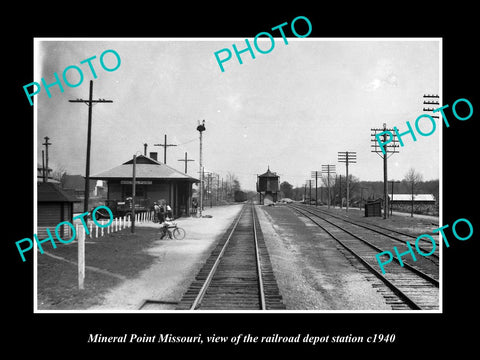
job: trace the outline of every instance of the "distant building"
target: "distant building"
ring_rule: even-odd
[[[61,181],[63,189],[73,194],[78,197],[84,198],[85,192],[85,177],[81,175],[70,175],[64,174]],[[97,190],[96,186],[97,184],[97,180],[90,180],[89,187],[89,196],[97,196]]]
[[[412,194],[394,194],[392,199],[392,195],[389,195],[389,200],[390,208],[393,212],[393,210],[405,212],[409,212],[413,211],[413,213],[425,214],[438,215],[438,204],[433,194],[417,194],[413,195],[413,204],[412,201]]]
[[[393,205],[407,204],[411,204],[412,200],[412,194],[393,194],[393,198],[392,199],[392,195],[388,195],[389,199],[389,202]],[[421,205],[435,204],[436,200],[433,194],[414,194],[413,196],[413,200],[414,204],[423,204]]]
[[[144,204],[153,205],[153,201],[164,200],[171,206],[174,216],[189,215],[191,206],[192,194],[192,183],[199,183],[199,180],[158,161],[143,155],[136,156],[136,187],[135,191],[136,195],[136,199],[141,199]],[[104,180],[108,182],[107,199],[112,200],[124,201],[132,195],[133,158],[111,169],[89,176],[93,180]]]
[[[44,182],[44,167],[41,165],[37,164],[37,182]],[[52,178],[52,169],[50,168],[46,169],[45,170],[45,177],[48,182],[50,182],[58,184],[60,182],[59,181]]]
[[[262,204],[276,202],[278,197],[279,187],[279,176],[275,173],[270,171],[268,166],[267,172],[257,176],[257,192],[259,195],[259,203]]]

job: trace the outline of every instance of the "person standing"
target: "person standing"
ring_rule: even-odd
[[[197,213],[197,211],[198,203],[196,198],[193,198],[192,203],[192,212],[195,216]]]
[[[154,211],[154,215],[155,221],[159,222],[160,221],[159,217],[160,207],[156,201],[155,200],[153,207]]]

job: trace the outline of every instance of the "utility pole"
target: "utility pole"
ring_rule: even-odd
[[[360,209],[361,211],[361,206],[362,206],[364,202],[363,199],[363,190],[368,188],[366,187],[361,187],[361,198],[360,205]]]
[[[192,159],[188,159],[188,156],[186,151],[185,153],[185,158],[183,159],[178,159],[178,161],[182,161],[185,162],[185,174],[187,174],[187,162],[190,161],[195,161]]]
[[[315,205],[318,206],[318,190],[317,192],[318,186],[318,172],[320,171],[312,171],[311,173],[311,177],[314,178],[315,178]]]
[[[331,173],[335,174],[336,170],[335,169],[335,165],[331,165],[330,164],[326,165],[322,165],[322,173],[327,173],[327,182],[328,192],[328,196],[327,200],[328,208],[330,208],[330,201],[331,197],[330,188],[330,175]]]
[[[206,130],[205,125],[205,120],[203,120],[203,122],[198,121],[197,131],[199,131],[200,135],[200,142],[199,140],[200,146],[199,156],[200,162],[199,166],[200,168],[200,192],[199,196],[200,202],[199,206],[200,210],[199,213],[199,217],[202,217],[203,199],[203,178],[202,157],[202,132]]]
[[[53,144],[48,142],[49,138],[50,137],[46,136],[44,137],[45,141],[46,142],[41,145],[45,145],[45,159],[46,173],[46,177],[45,175],[45,171],[44,174],[44,182],[48,182],[49,171],[48,162],[49,158],[48,153],[48,146]]]
[[[210,201],[210,208],[212,208],[212,197],[213,193],[212,189],[213,187],[212,174],[210,171],[207,176],[207,194]]]
[[[439,100],[439,95],[435,94],[425,94],[424,93],[423,98],[430,99],[434,99],[432,100],[424,100],[423,103],[425,105],[434,105],[438,106],[440,105]],[[423,107],[423,111],[427,112],[427,111],[432,113],[432,115],[430,115],[432,118],[439,119],[439,115],[435,115],[433,112],[436,109],[432,107]]]
[[[203,192],[204,196],[203,203],[206,204],[210,199],[210,207],[212,207],[211,200],[211,193],[212,195],[211,188],[211,180],[212,172],[207,171],[206,173],[205,168],[204,166],[202,169],[202,174],[204,187]],[[205,176],[206,178],[206,189],[205,186]]]
[[[342,208],[342,180],[341,175],[339,175],[339,194],[340,208]]]
[[[88,107],[88,123],[87,146],[86,164],[85,187],[84,208],[84,212],[88,212],[89,191],[90,173],[90,157],[91,137],[92,115],[92,105],[99,103],[113,103],[113,100],[107,100],[103,99],[93,100],[93,81],[90,79],[89,100],[78,99],[74,100],[69,100],[69,102],[76,103],[85,103]]]
[[[44,182],[46,181],[45,176],[45,157],[44,150],[42,150],[42,181]]]
[[[439,106],[440,105],[439,100],[439,95],[437,94],[425,94],[424,93],[423,98],[430,99],[438,99],[436,100],[424,100],[423,104],[426,105],[435,105]],[[423,111],[432,111],[432,112],[436,109],[428,107],[427,108],[423,107]],[[437,119],[440,117],[437,115],[432,116],[432,117]]]
[[[391,187],[392,201],[393,203],[394,195],[394,183],[400,183],[400,181],[391,180],[390,183],[391,183]],[[391,203],[390,205],[390,216],[394,215],[393,214],[393,207]]]
[[[348,212],[349,206],[349,176],[348,167],[349,163],[356,163],[356,152],[351,152],[345,151],[347,152],[338,152],[338,161],[346,164],[346,212]]]
[[[221,194],[220,198],[221,200],[225,200],[224,191],[224,181],[222,176],[221,183]]]
[[[311,191],[312,181],[314,181],[310,179],[308,180],[307,180],[309,184],[309,205],[311,205]]]
[[[388,214],[388,184],[387,165],[387,161],[388,157],[394,154],[400,152],[396,149],[399,147],[397,138],[396,137],[396,132],[392,129],[387,129],[385,122],[382,129],[370,129],[375,132],[371,134],[372,138],[371,140],[375,144],[370,146],[374,148],[371,152],[375,152],[383,159],[384,169],[384,214],[383,218],[386,219]],[[376,137],[377,131],[383,132],[383,137],[384,149],[385,153],[381,150]],[[387,144],[387,131],[389,131],[392,136],[391,142]]]
[[[165,166],[167,164],[166,159],[166,155],[167,147],[174,146],[178,146],[175,144],[167,144],[167,136],[165,133],[164,138],[164,144],[154,144],[154,146],[162,146],[164,149],[164,162]]]
[[[216,198],[216,203],[218,207],[219,197],[220,181],[219,173],[218,175],[217,173],[217,181]]]

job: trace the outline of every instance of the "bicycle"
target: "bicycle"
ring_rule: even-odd
[[[160,239],[162,239],[166,236],[168,235],[169,239],[172,239],[172,235],[176,240],[181,240],[185,238],[186,234],[185,230],[183,228],[179,228],[177,224],[172,222],[173,223],[167,224],[168,225],[162,227],[162,234]]]

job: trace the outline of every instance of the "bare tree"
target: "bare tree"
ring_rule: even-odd
[[[241,186],[239,181],[237,177],[234,173],[230,172],[228,172],[226,176],[226,178],[225,185],[227,198],[228,198],[233,201],[235,191],[239,191],[241,190]]]
[[[423,176],[419,173],[413,168],[410,168],[406,174],[404,179],[402,180],[408,184],[411,190],[411,217],[413,217],[414,201],[414,195],[418,187],[418,184],[423,181]]]
[[[52,179],[55,180],[59,181],[62,186],[63,186],[64,180],[64,176],[67,175],[66,167],[64,165],[60,164],[52,171],[51,176]]]

